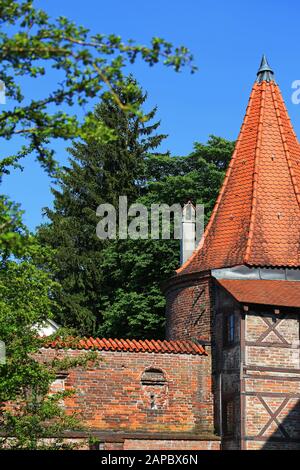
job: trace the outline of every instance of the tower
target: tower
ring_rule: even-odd
[[[299,354],[300,280],[300,147],[288,115],[281,93],[267,59],[263,56],[234,152],[214,209],[201,241],[192,255],[178,270],[166,285],[167,307],[167,339],[194,339],[205,345],[211,354],[216,431],[221,435],[223,448],[247,449],[268,448],[300,448],[300,358]]]

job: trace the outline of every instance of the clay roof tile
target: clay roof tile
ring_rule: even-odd
[[[239,265],[281,267],[300,267],[300,251],[299,247],[300,231],[300,147],[291,123],[279,88],[270,71],[262,70],[252,90],[243,124],[220,192],[209,222],[198,247],[182,267],[177,270],[178,275]],[[266,62],[263,67],[270,67]]]
[[[300,308],[300,281],[274,280],[236,280],[220,279],[216,282],[229,292],[238,302],[248,304],[254,304],[271,305],[279,307],[291,307]]]
[[[70,338],[69,342],[64,340],[65,341],[56,340],[49,343],[46,347],[51,348],[57,348],[68,347],[72,349],[92,349],[108,351],[142,352],[168,354],[190,354],[207,355],[207,354],[203,347],[191,341],[178,341],[144,340],[126,339],[86,338],[75,340],[74,338]]]

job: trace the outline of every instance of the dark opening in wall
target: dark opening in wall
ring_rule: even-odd
[[[164,373],[162,370],[154,368],[149,368],[144,371],[141,377],[141,385],[144,397],[144,402],[148,410],[162,410],[166,408],[168,404],[168,383]]]
[[[223,434],[226,436],[230,436],[234,434],[235,418],[235,409],[234,398],[223,399]]]
[[[235,340],[235,317],[234,313],[230,313],[230,314],[224,316],[224,320],[223,336],[224,346],[231,346],[234,344]]]

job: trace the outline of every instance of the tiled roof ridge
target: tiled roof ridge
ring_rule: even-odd
[[[245,264],[249,259],[251,251],[251,246],[253,237],[255,220],[256,215],[257,199],[257,189],[258,181],[259,165],[259,161],[261,146],[262,134],[263,122],[263,118],[265,107],[265,98],[266,82],[264,81],[257,85],[262,87],[261,96],[261,102],[259,120],[256,143],[255,154],[254,166],[253,177],[252,192],[251,209],[250,221],[248,233],[248,237],[244,259]]]
[[[66,339],[56,339],[45,343],[43,347],[53,349],[87,349],[111,351],[144,352],[170,354],[179,354],[208,355],[205,349],[202,345],[190,340],[149,340],[98,338],[86,337],[78,339],[70,337]]]
[[[217,214],[219,207],[221,201],[226,189],[232,169],[234,165],[236,157],[238,153],[239,147],[243,137],[245,128],[249,117],[251,108],[253,103],[253,99],[256,89],[259,85],[258,83],[254,83],[249,99],[244,118],[236,143],[235,148],[228,166],[222,186],[218,196],[214,207],[209,221],[206,227],[203,235],[196,249],[190,258],[181,266],[176,271],[177,274],[179,274],[183,271],[189,266],[203,246],[205,239],[206,239],[212,225]]]
[[[277,88],[274,88],[274,86],[271,82],[271,93],[275,109],[278,124],[285,154],[286,156],[287,162],[292,183],[297,201],[300,209],[300,194],[298,186],[296,180],[294,172],[291,158],[289,150],[286,141],[285,133],[283,125],[280,111],[277,98],[276,93]],[[291,124],[290,119],[287,114],[284,118],[288,117],[288,122],[294,135],[298,139]],[[282,98],[284,108],[286,107]]]

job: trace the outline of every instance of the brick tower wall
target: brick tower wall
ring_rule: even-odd
[[[215,384],[212,373],[212,365],[214,360],[213,335],[213,290],[212,279],[210,274],[201,273],[196,276],[184,277],[178,277],[170,280],[169,285],[166,291],[166,338],[169,340],[187,340],[200,341],[204,343],[209,354],[207,364],[207,378],[211,392],[210,400],[211,406],[208,418],[212,431],[216,432],[215,405]],[[205,402],[199,405],[205,407]],[[199,400],[204,400],[199,395]]]
[[[171,279],[168,287],[166,291],[166,299],[167,303],[166,310],[166,339],[173,340],[196,339],[211,340],[212,324],[211,326],[212,310],[211,279],[209,275],[194,277],[181,277]]]

